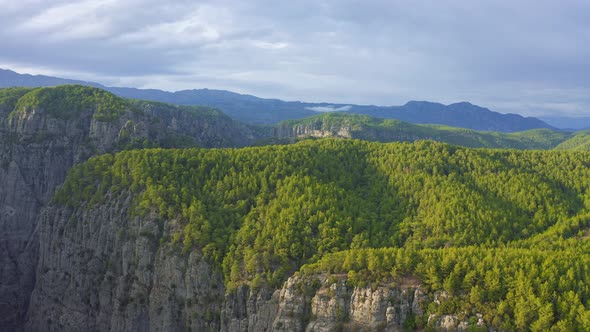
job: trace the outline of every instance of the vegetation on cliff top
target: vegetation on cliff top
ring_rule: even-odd
[[[46,88],[36,88],[31,90],[19,98],[15,106],[15,112],[25,112],[32,109],[41,108],[50,115],[56,118],[67,119],[76,116],[81,112],[87,110],[93,111],[94,118],[100,121],[113,121],[117,119],[125,109],[129,109],[129,103],[125,100],[101,89],[78,85],[63,85],[61,86]]]
[[[499,247],[493,248],[471,247],[415,250],[403,248],[356,249],[326,255],[320,261],[303,267],[304,274],[325,273],[347,274],[349,282],[364,287],[371,281],[401,280],[408,275],[418,277],[429,292],[439,292],[440,305],[432,305],[427,309],[428,313],[436,315],[457,314],[462,321],[481,313],[488,326],[505,331],[585,331],[590,325],[590,313],[588,301],[590,297],[590,255],[584,254],[590,247],[586,243],[564,250],[548,250]],[[419,322],[422,326],[427,322]]]
[[[487,306],[486,316],[496,328],[521,328],[525,323],[537,326],[580,327],[587,323],[590,292],[588,284],[588,230],[590,223],[590,154],[583,152],[493,150],[463,148],[427,141],[383,144],[352,140],[302,141],[293,145],[237,149],[141,150],[97,157],[72,169],[65,183],[55,196],[55,202],[75,208],[90,208],[102,202],[106,194],[127,191],[134,193],[134,204],[129,216],[141,216],[156,212],[163,221],[176,219],[183,227],[159,242],[185,253],[198,249],[222,268],[229,288],[245,282],[256,288],[265,283],[277,287],[291,274],[307,264],[303,271],[349,273],[352,280],[381,280],[407,274],[418,275],[430,290],[446,290],[464,300],[473,297],[474,301],[454,301],[431,312],[481,311],[480,306]],[[531,307],[523,312],[525,303]]]
[[[33,89],[27,88],[5,88],[0,90],[0,110],[11,112],[14,109],[16,104],[21,97]]]
[[[0,107],[13,112],[13,116],[17,113],[38,108],[56,118],[69,119],[74,117],[84,110],[92,110],[94,118],[100,121],[113,121],[119,118],[124,111],[152,110],[156,112],[173,114],[179,112],[184,112],[196,115],[204,119],[223,118],[229,120],[229,117],[219,110],[210,107],[198,106],[178,106],[159,102],[131,99],[124,99],[102,89],[79,85],[63,85],[54,87],[34,88],[8,88],[0,89]]]

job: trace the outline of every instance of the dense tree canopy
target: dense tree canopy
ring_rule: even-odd
[[[75,208],[89,208],[102,202],[107,193],[132,193],[135,197],[130,217],[158,213],[163,223],[173,219],[183,226],[169,237],[160,239],[160,244],[184,253],[198,249],[222,268],[229,288],[245,282],[256,288],[263,283],[277,288],[288,276],[305,265],[303,272],[349,273],[350,280],[385,280],[409,274],[418,276],[431,291],[444,290],[457,295],[454,300],[435,310],[442,312],[483,312],[495,328],[522,329],[528,325],[539,331],[549,327],[568,330],[590,325],[588,273],[588,231],[590,223],[590,152],[493,150],[463,148],[428,141],[384,144],[353,140],[302,141],[293,145],[233,149],[139,150],[100,156],[74,168],[55,197],[55,202]]]

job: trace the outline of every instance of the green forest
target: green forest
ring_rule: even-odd
[[[429,313],[483,314],[493,328],[504,330],[566,331],[583,330],[590,326],[590,244],[590,153],[581,151],[527,151],[465,148],[431,141],[386,144],[356,140],[326,139],[301,141],[295,144],[231,149],[136,150],[98,156],[73,168],[53,199],[54,203],[77,209],[92,209],[110,196],[132,194],[133,204],[128,213],[131,219],[157,213],[163,225],[172,220],[181,224],[178,230],[159,239],[159,245],[184,254],[198,249],[223,272],[227,290],[246,283],[255,290],[261,287],[278,288],[293,272],[312,276],[318,273],[346,274],[350,283],[365,286],[375,283],[393,283],[405,276],[417,276],[429,291],[445,291],[453,296],[437,307],[428,308]]]
[[[0,89],[0,113],[5,112],[10,119],[20,113],[27,112],[37,108],[57,119],[70,119],[78,117],[81,111],[91,111],[95,120],[106,122],[116,121],[125,111],[142,112],[157,111],[159,116],[164,117],[177,113],[186,113],[198,116],[203,119],[229,118],[219,110],[208,107],[196,106],[181,106],[157,102],[131,99],[124,99],[102,89],[79,85],[62,85],[54,87],[28,88],[8,88]]]
[[[90,109],[94,111],[94,116],[97,120],[104,121],[113,121],[117,119],[124,110],[128,107],[128,103],[123,99],[116,96],[104,90],[80,85],[64,85],[51,88],[40,88],[30,89],[18,99],[15,105],[15,112],[23,112],[38,107],[42,107],[47,113],[56,118],[65,119],[77,116],[79,112]],[[14,90],[13,96],[17,92],[21,93],[24,89]]]
[[[559,144],[555,149],[562,150],[573,150],[590,151],[590,133],[589,129],[584,131],[580,131],[573,133],[571,138]]]
[[[548,129],[535,129],[519,132],[509,133],[482,131],[431,124],[414,124],[393,119],[384,119],[363,115],[338,112],[331,112],[297,120],[289,120],[279,123],[276,127],[283,130],[299,127],[305,127],[332,133],[332,136],[337,137],[340,129],[349,127],[352,138],[382,142],[428,140],[432,140],[469,147],[478,148],[541,149],[545,150],[552,149],[566,149],[589,150],[590,146],[587,132],[572,132]]]

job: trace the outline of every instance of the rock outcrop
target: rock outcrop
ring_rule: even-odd
[[[306,138],[349,138],[383,142],[404,141],[415,141],[421,139],[433,139],[437,140],[437,138],[427,134],[424,130],[422,134],[415,130],[408,130],[404,128],[405,124],[400,124],[398,128],[382,126],[367,125],[361,121],[370,121],[376,119],[363,118],[359,121],[353,117],[356,115],[338,114],[332,116],[336,119],[327,118],[326,121],[320,117],[313,119],[305,119],[298,122],[292,121],[287,121],[279,124],[274,127],[273,136],[280,140],[290,140]],[[417,128],[414,125],[406,124]]]
[[[321,123],[315,123],[317,124],[303,125],[293,125],[285,124],[276,126],[274,135],[280,139],[289,138],[307,137],[320,138],[330,137],[345,138],[353,138],[352,128],[346,125],[342,126],[335,125],[333,126],[325,126]]]

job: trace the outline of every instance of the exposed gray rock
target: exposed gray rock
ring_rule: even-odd
[[[314,289],[314,278],[292,277],[285,282],[281,290],[277,291],[266,301],[267,305],[260,306],[260,298],[255,303],[250,299],[257,296],[252,294],[247,287],[242,287],[226,297],[224,310],[222,312],[222,331],[329,331],[342,330],[371,331],[375,330],[390,331],[402,331],[409,316],[421,316],[428,301],[421,287],[391,287],[380,286],[375,289],[368,287],[350,287],[345,277],[337,279],[320,277],[321,288]],[[253,302],[266,311],[255,308]],[[252,316],[256,316],[257,320],[252,320]]]
[[[468,331],[472,327],[482,328],[486,329],[486,325],[482,314],[478,313],[474,317],[477,321],[473,327],[468,320],[460,320],[457,315],[440,315],[440,316],[433,314],[429,315],[428,320],[428,325],[432,328],[436,330],[453,331]]]
[[[316,138],[331,137],[352,138],[352,128],[349,126],[336,126],[328,128],[319,123],[314,125],[297,125],[293,126],[285,125],[278,125],[275,130],[275,135],[279,138],[313,137]]]
[[[265,288],[256,293],[251,292],[249,287],[245,286],[241,286],[237,290],[229,292],[226,296],[224,306],[221,315],[221,331],[272,331],[274,320],[279,309],[279,304],[280,290],[272,291]]]
[[[305,326],[306,317],[309,317],[308,310],[309,312],[308,298],[298,290],[297,284],[304,281],[292,277],[287,280],[280,291],[279,300],[279,309],[273,324],[273,331],[300,331],[304,330]]]
[[[163,228],[156,215],[128,220],[125,212],[129,206],[130,199],[118,199],[113,197],[110,204],[101,205],[95,209],[71,211],[67,209],[47,208],[42,215],[40,223],[40,254],[37,275],[37,283],[31,298],[28,321],[26,328],[31,331],[76,331],[83,330],[114,331],[147,330],[155,331],[216,330],[220,328],[220,311],[224,293],[222,277],[218,270],[214,269],[198,251],[183,255],[159,244],[159,239],[171,230]]]

